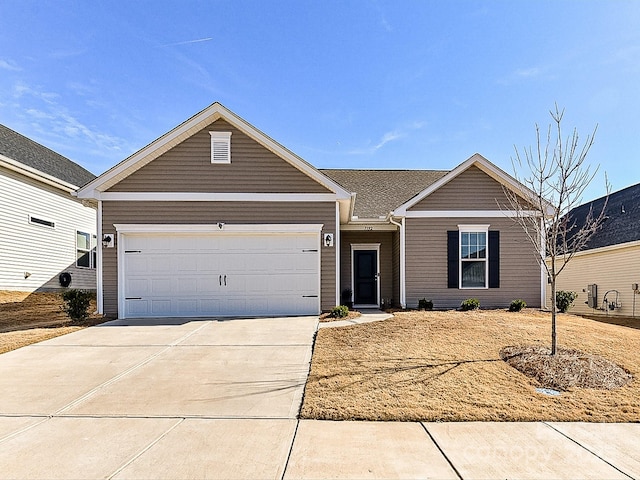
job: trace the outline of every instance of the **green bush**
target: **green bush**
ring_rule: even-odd
[[[349,308],[345,305],[340,305],[335,307],[331,310],[330,315],[333,318],[343,318],[348,316],[349,312]]]
[[[509,309],[510,312],[518,312],[525,308],[527,306],[525,301],[521,299],[516,299],[511,302]]]
[[[479,309],[480,307],[480,301],[476,298],[471,298],[467,299],[462,302],[460,307],[462,311],[466,311]]]
[[[425,298],[423,298],[418,301],[418,309],[421,310],[429,310],[429,311],[433,309],[433,302],[432,300],[428,300]]]
[[[578,296],[576,292],[570,291],[556,291],[556,304],[558,311],[565,314],[572,305],[574,301]]]
[[[62,292],[62,298],[64,302],[64,305],[63,309],[68,316],[74,321],[78,322],[87,319],[89,315],[88,312],[90,302],[94,295],[94,293],[88,290],[70,289]]]

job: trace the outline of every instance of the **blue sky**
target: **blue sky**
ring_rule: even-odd
[[[523,148],[535,143],[535,123],[547,128],[555,101],[566,110],[564,127],[567,135],[575,126],[583,139],[598,125],[596,141],[587,160],[602,169],[585,195],[585,200],[604,195],[603,171],[607,172],[614,191],[640,181],[640,2],[632,1],[262,1],[58,1],[4,0],[0,4],[0,122],[76,161],[98,175],[217,100],[310,163],[321,168],[390,168],[451,169],[477,151],[511,174],[514,145]]]

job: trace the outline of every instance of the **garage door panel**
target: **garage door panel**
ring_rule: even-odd
[[[127,269],[127,273],[132,275],[139,274],[147,274],[149,271],[149,258],[138,254],[126,254]]]
[[[151,292],[149,286],[149,281],[145,278],[130,278],[125,285],[125,297],[140,297],[149,295]]]
[[[285,234],[269,235],[232,235],[219,233],[191,235],[173,234],[155,234],[123,235],[124,249],[133,253],[124,254],[124,308],[127,316],[197,316],[288,315],[317,314],[319,307],[319,269],[318,234],[308,235]]]
[[[171,308],[172,301],[168,299],[152,299],[151,302],[151,316],[171,316],[173,312]]]

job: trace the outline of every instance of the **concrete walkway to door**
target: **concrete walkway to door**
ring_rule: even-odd
[[[24,479],[163,478],[175,479],[236,478],[542,478],[640,478],[640,460],[636,452],[640,441],[640,424],[468,423],[333,422],[295,419],[302,399],[318,319],[314,317],[228,320],[156,320],[112,322],[0,355],[0,478]]]

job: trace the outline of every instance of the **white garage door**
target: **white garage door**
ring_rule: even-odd
[[[124,234],[120,237],[121,287],[121,303],[126,317],[215,316],[313,315],[320,313],[319,289],[320,285],[319,234],[243,234],[213,233],[195,234],[157,233],[153,234]]]

